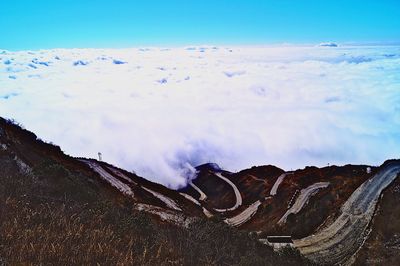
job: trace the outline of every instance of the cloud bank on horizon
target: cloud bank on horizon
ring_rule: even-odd
[[[234,171],[254,165],[273,164],[288,169],[314,165],[358,163],[379,164],[386,159],[400,156],[400,47],[339,47],[325,45],[321,47],[193,47],[164,49],[160,48],[111,50],[99,49],[80,49],[9,52],[0,50],[0,116],[16,119],[43,139],[59,144],[66,153],[76,156],[94,157],[101,151],[105,160],[157,182],[173,187],[182,186],[193,174],[193,167],[206,162],[216,162],[224,168]]]

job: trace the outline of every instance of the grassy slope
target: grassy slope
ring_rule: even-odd
[[[60,265],[93,264],[97,263],[101,264],[178,265],[300,265],[308,263],[299,254],[291,250],[285,250],[282,254],[275,253],[268,247],[260,244],[246,233],[235,230],[222,223],[214,221],[199,220],[187,228],[181,228],[155,221],[145,214],[135,211],[131,208],[132,202],[124,198],[97,179],[93,173],[80,167],[80,163],[62,153],[58,148],[36,140],[36,136],[15,126],[0,118],[0,144],[7,144],[7,150],[0,149],[0,261],[9,264],[55,264]],[[27,164],[21,166],[21,160]]]

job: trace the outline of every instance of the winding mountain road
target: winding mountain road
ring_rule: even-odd
[[[287,175],[288,175],[288,173],[284,173],[280,175],[275,182],[270,192],[270,196],[275,196],[277,194],[277,190],[279,186]]]
[[[187,194],[183,193],[179,193],[179,194],[189,200],[195,204],[199,206],[201,206],[201,203],[197,200],[195,199],[191,196]]]
[[[134,197],[134,194],[131,188],[126,184],[118,179],[118,177],[126,181],[132,184],[136,185],[136,183],[116,169],[109,167],[107,167],[111,172],[117,176],[115,177],[108,172],[101,166],[97,163],[93,161],[85,160],[80,160],[87,164],[105,180],[124,194]],[[148,188],[141,186],[140,187],[150,193],[155,197],[164,202],[166,206],[170,208],[179,211],[183,211],[177,204],[177,203],[168,197],[163,195]]]
[[[245,223],[251,219],[256,213],[258,209],[261,204],[261,201],[258,200],[252,204],[242,212],[239,214],[231,218],[226,219],[224,220],[228,225],[235,226],[239,226]]]
[[[120,171],[112,167],[107,166],[107,170],[108,169],[115,175],[123,179],[129,183],[134,184],[132,185],[137,185],[137,183],[132,180],[132,179],[128,177]]]
[[[307,257],[321,264],[335,265],[349,263],[368,237],[368,226],[372,219],[377,204],[382,191],[392,183],[400,172],[400,162],[390,162],[374,176],[357,188],[341,208],[340,216],[331,224],[316,234],[294,241],[294,245]]]
[[[281,224],[286,222],[287,217],[291,214],[296,214],[301,211],[301,210],[308,201],[310,198],[312,196],[320,190],[320,189],[328,187],[330,183],[328,182],[318,182],[306,188],[301,190],[300,194],[297,198],[295,202],[287,211],[281,218],[278,222],[278,224]]]
[[[165,209],[160,207],[147,204],[139,203],[138,203],[134,205],[134,208],[139,211],[143,211],[159,216],[161,220],[175,223],[176,224],[186,227],[188,227],[188,226],[192,220],[193,219],[189,217],[189,218],[180,212],[178,212],[171,210]]]
[[[116,188],[124,194],[134,197],[134,194],[131,188],[126,184],[122,182],[112,175],[110,174],[98,164],[92,161],[86,160],[80,160],[85,163],[96,172],[106,181],[112,186]]]
[[[178,211],[182,211],[182,210],[177,204],[177,203],[168,197],[165,196],[160,193],[154,191],[148,188],[141,186],[143,189],[152,194],[152,195],[160,200],[165,203],[166,206],[170,208]]]
[[[215,173],[215,175],[227,183],[232,187],[235,194],[236,200],[236,202],[234,206],[230,208],[224,209],[214,209],[215,211],[220,212],[224,212],[233,211],[237,209],[238,207],[242,205],[242,197],[239,190],[234,183],[229,180],[229,179],[225,177],[220,173]]]
[[[190,180],[189,185],[197,191],[200,195],[200,196],[199,200],[201,201],[205,201],[207,198],[206,194],[198,187],[191,181]]]

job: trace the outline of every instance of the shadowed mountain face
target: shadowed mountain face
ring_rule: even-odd
[[[231,264],[272,265],[298,265],[311,263],[300,255],[298,251],[317,263],[334,264],[353,262],[360,264],[373,264],[373,259],[368,256],[372,251],[382,263],[394,263],[397,254],[394,250],[400,238],[396,226],[383,227],[382,217],[395,217],[400,211],[397,202],[400,198],[396,191],[400,169],[399,161],[389,161],[380,167],[361,165],[331,166],[322,168],[311,167],[289,172],[271,165],[257,166],[235,173],[227,171],[212,163],[198,166],[196,178],[177,191],[149,181],[135,174],[106,163],[91,159],[70,157],[64,154],[59,147],[44,143],[33,134],[6,120],[0,118],[0,261],[15,263],[30,261],[42,263],[72,263],[95,263],[113,263],[211,265]],[[279,255],[268,246],[258,241],[270,235],[288,235],[292,237],[296,250],[287,250]],[[378,199],[383,194],[382,206]],[[76,248],[66,249],[68,245]]]
[[[309,261],[293,250],[287,250],[281,254],[274,252],[271,247],[262,244],[246,232],[237,230],[217,220],[205,219],[202,207],[178,192],[148,181],[136,175],[102,162],[66,156],[57,146],[44,143],[32,133],[22,129],[12,122],[0,118],[0,265],[9,264],[83,265],[91,264],[124,265],[310,265]]]

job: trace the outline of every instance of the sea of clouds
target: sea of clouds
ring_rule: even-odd
[[[296,47],[292,46],[260,47],[208,47],[125,49],[64,49],[12,52],[0,50],[0,116],[15,119],[44,140],[58,144],[67,153],[74,156],[97,157],[97,152],[102,152],[104,160],[160,183],[173,187],[183,186],[188,178],[193,178],[193,167],[206,162],[215,162],[227,170],[235,171],[255,165],[274,164],[288,170],[313,165],[359,163],[377,165],[387,159],[400,157],[400,46],[376,47],[357,46],[351,47]]]

